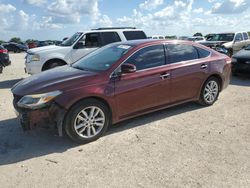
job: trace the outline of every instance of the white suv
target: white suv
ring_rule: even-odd
[[[84,56],[102,46],[115,42],[131,40],[143,39],[147,38],[146,34],[141,30],[134,28],[127,27],[125,28],[100,28],[85,32],[78,32],[68,39],[62,42],[61,46],[55,46],[57,45],[36,48],[28,50],[27,52],[25,64],[25,71],[29,74],[35,74],[55,67],[73,63],[75,62]]]

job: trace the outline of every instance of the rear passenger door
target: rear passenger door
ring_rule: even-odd
[[[117,32],[102,32],[101,34],[102,46],[108,45],[108,44],[121,41],[121,40]]]
[[[199,96],[199,92],[208,72],[209,67],[208,66],[208,59],[206,59],[210,54],[210,52],[205,50],[201,48],[196,48],[191,45],[185,44],[169,44],[166,46],[167,50],[168,58],[167,60],[171,69],[171,103],[181,102],[186,100],[193,99]]]
[[[124,37],[125,35],[126,40],[134,40],[143,39],[147,39],[147,38],[146,34],[142,31],[123,31]]]

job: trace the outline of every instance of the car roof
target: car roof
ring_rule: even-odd
[[[114,32],[121,31],[119,32],[128,31],[144,31],[141,29],[108,29],[102,30],[94,29],[92,30],[83,31],[79,31],[77,32],[84,33],[91,33],[96,32],[94,33],[99,32]]]
[[[159,40],[149,39],[141,39],[139,40],[132,40],[121,42],[116,43],[114,44],[119,44],[135,46],[142,46],[140,45],[144,46],[156,44],[162,44],[166,43],[171,44],[175,44],[179,43],[188,44],[192,45],[193,44],[197,45],[198,44],[190,41],[178,40],[173,40],[163,39]]]

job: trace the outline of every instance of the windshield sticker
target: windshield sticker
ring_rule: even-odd
[[[118,48],[121,48],[126,50],[130,48],[132,46],[126,45],[119,45]]]

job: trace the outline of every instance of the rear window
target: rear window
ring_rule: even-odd
[[[147,39],[147,38],[144,32],[142,31],[124,31],[123,33],[125,36],[127,40],[132,40],[143,39]]]
[[[170,63],[179,63],[177,62],[192,60],[197,59],[199,58],[197,50],[192,46],[191,45],[181,44],[170,44],[168,45],[167,46],[168,54]]]
[[[204,49],[198,47],[194,47],[196,48],[198,52],[199,58],[205,58],[209,56],[210,54],[210,52]]]
[[[4,48],[1,44],[0,47],[1,50],[4,49]]]
[[[244,40],[248,40],[249,38],[247,33],[243,33],[243,36]]]
[[[112,43],[121,41],[121,40],[119,36],[116,32],[105,32],[101,33],[102,37],[103,45],[106,45]]]

